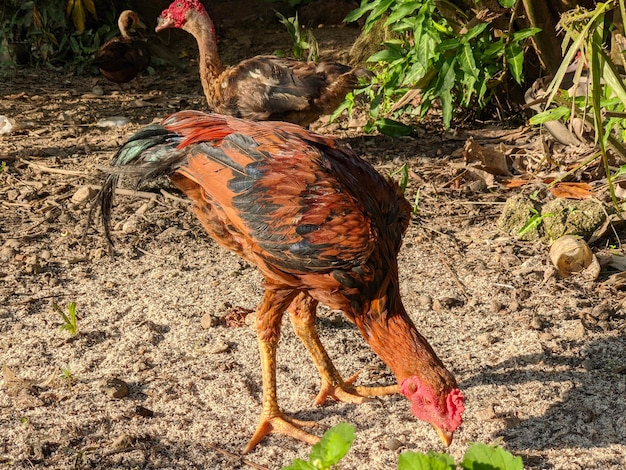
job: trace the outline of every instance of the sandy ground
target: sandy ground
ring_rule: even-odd
[[[254,331],[244,309],[254,309],[262,294],[261,279],[255,268],[215,245],[188,212],[188,205],[166,182],[141,194],[118,197],[114,215],[116,257],[109,257],[98,223],[81,244],[89,205],[83,188],[102,182],[97,166],[106,164],[118,146],[135,130],[175,110],[204,107],[195,69],[186,70],[161,69],[127,92],[94,77],[76,77],[65,73],[23,68],[0,82],[0,113],[14,118],[19,127],[10,135],[0,137],[0,157],[8,163],[0,175],[0,366],[4,366],[4,380],[0,382],[0,463],[7,468],[249,468],[237,455],[255,428],[261,406],[260,366]],[[411,201],[420,190],[419,214],[410,226],[400,255],[401,293],[413,320],[457,378],[467,398],[464,422],[448,452],[459,461],[471,442],[498,443],[522,457],[528,469],[626,469],[626,354],[624,293],[611,282],[606,271],[594,282],[578,277],[562,280],[549,275],[546,245],[518,241],[497,232],[495,222],[509,193],[500,187],[487,191],[475,185],[445,186],[459,174],[460,157],[456,156],[467,135],[447,136],[430,133],[400,139],[360,135],[358,131],[320,121],[313,128],[347,139],[356,150],[385,174],[407,163],[412,173],[407,195]],[[319,421],[317,434],[342,421],[356,426],[356,443],[338,468],[395,469],[400,451],[443,451],[431,426],[414,419],[403,396],[384,397],[362,405],[335,403],[316,408],[312,402],[319,384],[314,365],[286,322],[278,354],[279,404],[299,418]],[[344,377],[360,371],[359,384],[392,384],[392,375],[340,313],[320,310],[320,336]],[[263,467],[276,469],[308,454],[309,446],[280,436],[267,437],[246,459]],[[62,323],[52,304],[65,308],[76,301],[79,332],[75,337],[59,329]],[[129,385],[129,395],[115,399],[107,386],[116,377]],[[122,115],[130,120],[124,127],[97,127],[98,120]],[[518,133],[516,144],[533,145],[534,132]],[[486,130],[473,134],[486,145],[496,142]],[[599,241],[594,250],[620,245],[614,238]],[[246,50],[245,35],[240,35],[233,54]],[[91,94],[96,83],[105,90],[103,97]],[[321,45],[329,50],[337,47],[331,40]]]

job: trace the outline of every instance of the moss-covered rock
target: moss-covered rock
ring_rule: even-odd
[[[540,215],[541,206],[536,202],[530,199],[527,195],[519,194],[508,199],[505,204],[501,215],[497,223],[497,228],[504,232],[526,241],[534,241],[543,238],[543,229],[540,223],[521,234],[520,231],[532,218]]]
[[[579,236],[584,239],[588,239],[596,229],[604,222],[607,213],[607,209],[601,202],[592,199],[576,200],[557,198],[547,203],[542,207],[541,212],[543,219],[544,231],[545,235],[549,241],[553,241],[565,235],[574,235]]]

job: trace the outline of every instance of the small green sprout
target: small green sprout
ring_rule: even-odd
[[[72,335],[76,335],[78,332],[77,320],[76,311],[76,302],[68,302],[68,311],[67,315],[57,303],[53,303],[53,307],[56,312],[61,316],[64,322],[59,329],[62,331],[68,331]]]
[[[403,194],[404,194],[408,186],[409,180],[409,172],[408,165],[405,163],[398,169],[390,173],[390,177],[393,177],[400,173],[401,177],[400,182],[398,183],[400,187]]]
[[[75,380],[75,378],[72,374],[70,369],[69,366],[67,367],[63,368],[62,367],[60,376],[61,376],[62,380],[63,378],[67,383],[68,388],[70,391]]]
[[[290,465],[281,470],[329,470],[341,460],[347,453],[350,449],[355,437],[354,427],[346,423],[340,423],[329,429],[322,437],[318,443],[314,445],[310,453],[308,462],[301,459],[297,459]]]

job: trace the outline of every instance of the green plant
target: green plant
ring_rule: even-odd
[[[558,70],[546,91],[546,110],[532,117],[529,122],[536,125],[559,119],[570,122],[575,118],[581,118],[592,127],[595,141],[599,147],[614,204],[618,206],[607,155],[607,147],[611,149],[622,157],[626,159],[626,150],[624,143],[626,136],[626,85],[618,70],[618,66],[606,52],[607,45],[614,29],[613,10],[618,9],[622,17],[626,17],[626,0],[610,0],[597,3],[594,10],[588,11],[579,7],[562,16],[558,27],[565,33],[562,45],[564,58]],[[579,91],[579,96],[570,96],[568,92],[559,88],[569,68],[574,67],[572,88]],[[626,63],[623,53],[619,53],[622,61],[621,67]],[[557,103],[556,107],[548,108],[552,102]]]
[[[322,437],[318,443],[314,445],[309,455],[309,460],[296,459],[292,464],[281,470],[326,470],[330,469],[340,461],[347,453],[350,449],[355,437],[354,432],[354,427],[346,423],[341,423],[329,429]]]
[[[71,390],[73,384],[75,380],[74,376],[73,376],[69,367],[69,366],[61,369],[61,376],[66,382],[69,390]]]
[[[354,427],[346,423],[341,423],[328,430],[311,450],[308,462],[298,458],[291,464],[281,470],[328,470],[332,468],[348,453],[355,438]],[[501,447],[478,443],[473,443],[467,450],[463,460],[460,464],[460,468],[466,470],[523,470],[523,462],[521,457],[516,457]],[[430,452],[427,454],[408,451],[399,455],[397,470],[455,470],[457,467],[452,457],[447,454]]]
[[[384,42],[384,49],[366,59],[376,65],[376,76],[370,85],[355,91],[355,95],[365,93],[371,100],[369,130],[376,128],[386,134],[407,134],[406,126],[390,124],[405,115],[422,118],[433,106],[435,101],[440,102],[444,127],[449,127],[458,107],[466,109],[484,106],[492,96],[495,89],[509,75],[518,83],[522,82],[523,44],[526,39],[539,31],[536,27],[517,31],[510,30],[496,38],[490,17],[477,17],[469,19],[458,8],[446,16],[441,13],[438,0],[363,0],[360,7],[349,14],[345,21],[350,23],[367,14],[363,33],[367,34],[375,25],[385,27],[393,37]],[[354,99],[350,96],[339,112],[351,108]],[[514,2],[510,0],[500,0],[500,5],[510,8]],[[451,2],[446,2],[450,8],[455,8]],[[462,24],[457,23],[459,18],[464,20]]]
[[[392,178],[398,174],[402,175],[399,183],[398,183],[401,190],[404,195],[409,182],[409,172],[407,164],[405,163],[398,169],[390,173],[390,178]]]
[[[310,29],[303,29],[299,23],[297,12],[295,16],[287,18],[279,12],[275,11],[276,14],[282,24],[286,27],[287,31],[291,38],[293,43],[292,50],[293,54],[296,59],[303,59],[307,52],[307,60],[312,61],[318,61],[319,49],[318,42]]]
[[[521,457],[515,457],[503,448],[480,443],[475,443],[470,446],[466,452],[463,460],[460,464],[460,469],[473,470],[523,470],[523,462]],[[409,452],[405,452],[400,455],[398,463],[398,470],[455,470],[457,466],[451,456],[445,454],[429,452],[428,454]]]
[[[68,313],[66,314],[59,305],[55,302],[53,305],[53,309],[61,316],[64,323],[60,327],[60,331],[68,331],[71,335],[75,335],[78,333],[78,329],[76,311],[76,302],[68,302]]]
[[[98,29],[86,29],[90,25],[95,25],[96,15],[95,0],[47,0],[35,1],[7,0],[0,9],[0,56],[4,61],[12,57],[18,63],[30,63],[36,65],[69,66],[81,74],[93,58],[93,54],[102,42],[116,32],[117,13],[109,8],[102,24]]]
[[[551,213],[543,214],[539,213],[536,209],[530,208],[533,214],[526,222],[518,232],[518,236],[522,236],[535,229],[542,223],[544,219],[549,217],[553,217],[557,214]]]

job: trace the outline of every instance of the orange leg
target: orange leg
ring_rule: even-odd
[[[329,397],[342,402],[359,404],[367,401],[369,397],[399,393],[399,385],[384,387],[358,387],[351,385],[358,378],[358,373],[344,381],[332,362],[321,342],[317,333],[316,322],[316,310],[318,302],[304,293],[300,293],[292,302],[288,310],[291,322],[295,332],[305,346],[317,368],[321,379],[321,387],[314,404],[321,405]]]
[[[268,433],[280,433],[311,444],[317,443],[319,438],[301,429],[302,426],[316,426],[316,422],[302,421],[291,418],[281,411],[277,402],[276,379],[276,353],[280,332],[280,325],[283,313],[292,297],[278,294],[268,290],[265,294],[262,302],[257,311],[257,333],[261,360],[263,388],[262,410],[258,426],[254,434],[242,452],[249,453]]]

